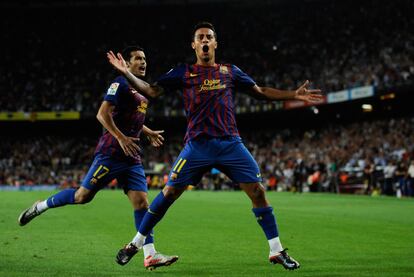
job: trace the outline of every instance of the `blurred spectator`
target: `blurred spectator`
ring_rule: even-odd
[[[331,126],[325,129],[300,131],[290,129],[257,131],[242,135],[247,146],[257,161],[268,189],[287,190],[300,190],[299,186],[303,186],[303,191],[328,191],[337,192],[341,186],[359,178],[361,184],[365,183],[365,192],[369,194],[382,188],[382,194],[395,194],[394,182],[398,183],[404,196],[412,196],[413,192],[412,186],[414,175],[414,117],[388,120],[379,120],[368,122],[359,122],[341,126]],[[0,184],[16,185],[25,184],[59,184],[63,186],[74,186],[80,183],[92,158],[96,141],[91,138],[37,137],[21,139],[2,137],[0,148]],[[144,167],[148,173],[147,183],[153,188],[163,187],[172,164],[178,155],[182,138],[182,134],[168,136],[168,142],[159,151],[144,145]],[[228,183],[221,172],[212,171],[206,175],[202,188],[209,189],[234,188],[234,184]]]
[[[384,168],[384,184],[382,189],[383,193],[384,194],[388,195],[392,195],[394,190],[393,187],[395,180],[395,176],[396,166],[394,161],[392,159]]]
[[[414,196],[414,160],[411,160],[410,167],[409,165],[408,172],[408,177],[406,187],[407,185],[407,191],[409,191],[409,196]]]
[[[217,60],[222,63],[232,62],[249,74],[262,86],[273,86],[284,89],[294,89],[304,80],[308,79],[326,92],[367,85],[374,85],[381,89],[413,83],[414,69],[414,19],[411,12],[414,6],[413,1],[391,1],[379,4],[374,0],[355,3],[340,1],[314,1],[281,6],[268,4],[239,5],[235,4],[224,5],[219,13],[210,13],[209,18],[216,26],[219,44],[224,46]],[[194,62],[189,45],[192,25],[201,19],[198,13],[189,13],[187,9],[180,6],[160,6],[140,6],[140,21],[136,20],[136,11],[132,9],[123,9],[124,19],[122,24],[113,24],[113,8],[90,8],[86,7],[38,9],[27,7],[9,10],[2,15],[2,39],[7,42],[0,45],[4,59],[0,64],[0,111],[14,111],[75,110],[91,116],[95,114],[108,85],[104,80],[110,80],[113,74],[104,54],[108,49],[121,50],[125,44],[131,44],[135,41],[123,41],[127,37],[136,37],[146,50],[150,66],[147,80],[151,82],[179,62]],[[167,116],[183,114],[181,101],[171,92],[155,102],[148,113]],[[239,111],[254,111],[261,102],[241,93],[235,93],[235,105]],[[211,4],[202,4],[197,8],[207,10],[216,8]],[[242,19],[234,21],[231,17],[223,17],[228,12]],[[262,16],[264,10],[273,10],[266,17]],[[59,32],[51,31],[51,25],[58,27]],[[152,22],[143,28],[141,22]],[[98,30],[106,30],[102,36]],[[123,43],[114,45],[114,41]]]

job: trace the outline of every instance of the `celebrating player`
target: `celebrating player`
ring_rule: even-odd
[[[294,99],[313,102],[318,101],[322,98],[319,90],[308,89],[308,80],[295,91],[284,91],[267,87],[260,87],[245,73],[236,66],[229,64],[216,64],[215,59],[215,52],[218,45],[216,33],[213,24],[203,21],[195,26],[191,45],[195,52],[197,60],[194,65],[184,64],[172,69],[164,75],[160,77],[154,85],[150,85],[131,74],[121,54],[108,53],[108,61],[125,76],[135,88],[141,91],[150,97],[157,97],[165,91],[180,90],[183,97],[185,110],[188,124],[185,139],[185,146],[172,167],[167,185],[153,201],[139,228],[138,232],[131,242],[118,252],[117,259],[128,262],[143,245],[152,228],[160,221],[168,209],[189,185],[197,185],[204,173],[215,167],[224,173],[241,187],[252,201],[252,210],[270,245],[269,262],[276,264],[281,264],[284,268],[292,270],[300,267],[299,263],[289,256],[281,244],[273,210],[265,196],[265,190],[261,184],[262,179],[257,163],[243,144],[236,126],[233,98],[233,92],[240,87],[251,92],[261,98],[271,100],[283,100]]]
[[[95,152],[95,158],[79,189],[65,189],[43,201],[37,201],[29,208],[22,212],[18,220],[19,224],[23,226],[50,208],[55,208],[70,204],[84,204],[90,202],[98,191],[115,178],[122,186],[134,209],[134,220],[137,231],[148,208],[147,189],[146,179],[141,160],[141,149],[137,144],[141,131],[146,135],[154,147],[160,147],[163,143],[162,131],[154,131],[148,128],[144,124],[148,101],[144,96],[130,86],[125,77],[119,76],[112,83],[108,89],[97,115],[97,119],[106,129],[100,139]],[[169,265],[177,260],[178,256],[167,256],[157,252],[154,247],[152,231],[150,231],[143,245],[144,255],[144,266],[149,270],[161,266]],[[137,78],[145,77],[146,67],[146,59],[143,49],[137,46],[129,46],[122,52],[127,60],[125,66]]]

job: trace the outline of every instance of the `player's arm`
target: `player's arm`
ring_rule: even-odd
[[[98,120],[109,133],[117,139],[121,147],[126,155],[133,157],[138,155],[140,148],[135,142],[139,140],[139,138],[129,137],[124,135],[118,128],[113,120],[112,113],[115,106],[108,101],[103,101],[96,116]]]
[[[108,61],[114,66],[115,70],[116,69],[127,78],[131,86],[132,86],[137,90],[141,92],[147,96],[153,98],[157,97],[163,93],[162,87],[158,86],[151,85],[144,81],[138,78],[129,71],[126,63],[121,54],[118,52],[116,56],[111,50],[107,54]]]
[[[152,130],[146,126],[144,124],[143,127],[143,133],[146,135],[152,146],[157,147],[163,146],[164,138],[161,134],[165,131],[163,130]]]
[[[322,101],[323,97],[320,89],[308,89],[309,83],[307,79],[298,89],[290,91],[288,90],[280,90],[275,88],[265,87],[261,87],[257,85],[253,86],[250,92],[255,96],[259,98],[271,100],[300,100],[310,102],[315,102]]]

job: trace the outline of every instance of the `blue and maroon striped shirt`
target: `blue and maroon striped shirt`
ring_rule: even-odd
[[[112,82],[103,100],[109,102],[115,106],[112,116],[115,124],[124,135],[131,137],[139,137],[143,127],[148,103],[147,99],[130,86],[126,78],[122,76],[119,76]],[[106,130],[105,130],[99,141],[94,154],[102,153],[100,154],[112,156],[117,159],[137,164],[141,163],[141,158],[139,155],[133,158],[125,155],[117,140]]]
[[[183,97],[185,110],[188,124],[184,142],[202,135],[213,137],[235,136],[239,136],[236,124],[234,109],[233,91],[239,87],[253,87],[255,83],[253,79],[234,65],[228,64],[218,64],[214,66],[207,66],[183,64],[172,69],[157,80],[156,84],[168,91],[179,90]]]

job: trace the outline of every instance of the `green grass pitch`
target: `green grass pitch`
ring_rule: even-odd
[[[142,253],[138,253],[130,263],[123,267],[116,264],[114,259],[118,250],[134,236],[133,213],[128,200],[122,191],[101,191],[92,202],[81,206],[68,206],[48,211],[24,227],[17,226],[17,218],[21,211],[38,199],[46,199],[50,192],[0,192],[0,276],[240,276],[414,276],[414,200],[376,197],[318,194],[267,193],[268,197],[275,210],[281,239],[284,246],[289,248],[289,253],[301,263],[301,268],[293,272],[286,271],[280,266],[271,265],[267,260],[268,250],[267,242],[250,209],[250,202],[242,192],[206,192],[194,191],[186,192],[173,206],[155,230],[156,248],[161,252],[180,255],[180,259],[176,264],[150,272],[144,269]],[[150,192],[151,200],[157,192]]]

